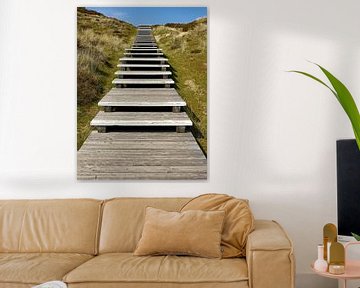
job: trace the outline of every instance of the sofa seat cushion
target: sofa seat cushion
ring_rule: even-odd
[[[2,284],[6,283],[11,284],[11,283],[26,284],[38,284],[49,281],[56,280],[62,280],[63,276],[78,266],[92,258],[93,256],[85,254],[59,253],[0,253],[0,283]]]
[[[143,283],[146,288],[148,283],[226,283],[243,282],[247,283],[248,278],[247,265],[244,259],[209,259],[197,257],[181,256],[135,256],[130,253],[112,253],[98,256],[78,267],[64,277],[64,281],[68,283],[99,283],[103,282],[114,283],[118,282],[129,283]]]

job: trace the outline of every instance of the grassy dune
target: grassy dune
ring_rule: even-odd
[[[153,32],[155,37],[159,45],[169,59],[171,65],[174,70],[174,79],[176,82],[179,93],[187,103],[188,109],[188,113],[194,124],[196,138],[205,153],[207,152],[207,19],[203,18],[186,24],[179,24],[175,23],[162,26],[155,26]]]
[[[124,53],[124,49],[130,46],[136,33],[136,28],[128,23],[107,17],[99,13],[82,8],[78,8],[77,13],[77,113],[77,148],[79,149],[91,131],[90,122],[99,110],[97,103],[111,87],[111,82],[117,67],[118,59]]]

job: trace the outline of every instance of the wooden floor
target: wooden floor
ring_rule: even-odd
[[[190,130],[192,122],[184,110],[186,104],[174,87],[175,83],[171,78],[172,73],[169,69],[168,60],[158,47],[152,35],[151,28],[139,25],[138,34],[132,47],[126,50],[125,57],[119,59],[119,71],[115,72],[114,86],[97,104],[104,110],[98,112],[90,124],[96,129],[91,133],[77,153],[77,176],[79,180],[184,180],[188,179],[199,180],[207,178],[207,160]]]

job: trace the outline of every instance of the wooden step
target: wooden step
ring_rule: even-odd
[[[152,47],[157,48],[157,47],[156,43],[134,43],[132,47]]]
[[[135,62],[133,61],[150,62],[148,61],[152,62],[156,61],[163,62],[167,62],[168,60],[168,59],[163,57],[153,58],[155,57],[147,58],[142,57],[134,58],[128,57],[124,57],[119,59],[121,61]]]
[[[136,40],[133,44],[133,46],[137,47],[141,46],[139,47],[157,47],[157,44],[154,42],[136,42]]]
[[[127,64],[121,63],[123,64],[118,64],[117,67],[124,68],[158,68],[165,69],[170,67],[170,65],[166,64]]]
[[[172,85],[174,84],[174,80],[170,79],[121,79],[117,78],[112,81],[112,84],[117,85]]]
[[[137,39],[133,42],[137,44],[138,43],[143,43],[150,44],[148,43],[156,44],[156,42],[152,39],[147,39],[139,38],[141,39],[137,38],[135,38]]]
[[[141,126],[157,127],[162,126],[164,127],[169,126],[179,126],[183,127],[188,126],[192,126],[192,122],[189,118],[185,112],[176,113],[170,112],[109,112],[99,111],[95,118],[91,122],[91,126],[99,127],[118,126],[126,127]]]
[[[152,39],[147,39],[149,40],[143,39],[136,39],[134,42],[134,44],[156,44],[156,41]]]
[[[139,76],[169,76],[173,73],[170,71],[147,71],[135,70],[131,71],[121,70],[120,71],[116,71],[115,74],[116,75],[121,77],[122,76],[130,76],[134,75]]]
[[[132,48],[137,48],[135,47],[142,48],[146,48],[148,47],[153,48],[157,48],[157,45],[154,43],[134,43],[132,46]]]
[[[149,88],[145,89],[141,88],[112,88],[100,101],[98,104],[101,107],[181,107],[186,106],[185,102],[179,95],[177,91],[173,88]]]
[[[137,52],[142,51],[151,53],[152,52],[162,51],[162,49],[158,48],[143,48],[139,47],[137,48],[129,48],[124,50],[128,51],[132,51]]]
[[[140,53],[128,52],[123,55],[128,56],[136,56],[134,57],[141,56],[164,56],[164,54],[160,52],[154,53],[150,53],[152,52],[148,53],[144,52]]]
[[[136,37],[136,39],[146,39],[144,40],[148,39],[151,40],[155,40],[155,39],[151,34],[143,35],[139,35],[139,33]]]

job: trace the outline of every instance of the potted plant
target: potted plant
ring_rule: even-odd
[[[360,171],[358,171],[360,164],[360,115],[356,104],[350,92],[343,83],[327,70],[321,66],[314,63],[315,65],[319,67],[331,84],[329,85],[318,78],[306,72],[294,70],[288,71],[304,75],[320,83],[329,89],[336,98],[346,113],[351,123],[354,132],[356,144],[350,145],[346,144],[346,153],[338,153],[338,218],[341,213],[343,219],[338,223],[343,223],[346,228],[344,231],[349,234],[349,229],[353,230],[355,225],[355,230],[360,232],[359,222],[358,220],[354,226],[353,220],[360,211],[360,206],[357,200],[354,201],[354,193],[356,199],[360,199],[358,193],[360,193]],[[351,235],[358,241],[360,241],[360,235],[351,232]],[[339,202],[345,202],[344,207],[339,206]],[[340,140],[337,142],[346,141],[350,141],[348,140]],[[342,169],[345,165],[348,169]],[[341,147],[345,147],[343,143]],[[346,154],[345,158],[342,154]],[[341,162],[339,166],[340,159]],[[346,162],[344,166],[344,161]]]

